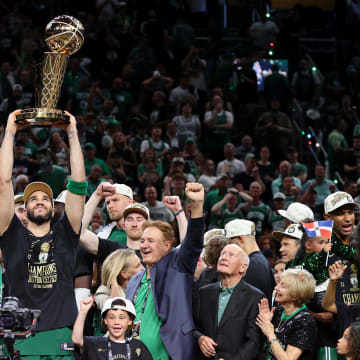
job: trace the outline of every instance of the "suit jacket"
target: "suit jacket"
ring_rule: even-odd
[[[234,290],[226,307],[222,317],[218,326],[218,315],[219,295],[221,290],[219,282],[202,287],[199,292],[199,299],[194,305],[194,314],[196,329],[193,334],[196,340],[202,335],[210,337],[217,343],[215,359],[223,358],[226,360],[251,360],[256,358],[260,349],[261,341],[261,333],[255,322],[258,314],[258,304],[260,300],[264,295],[261,291],[249,284],[245,280],[241,280]]]
[[[192,313],[192,298],[193,276],[203,245],[204,218],[190,219],[186,236],[180,247],[174,249],[155,264],[150,272],[155,309],[163,324],[160,329],[160,334],[163,342],[170,356],[174,360],[196,360],[197,348],[193,335],[194,325]],[[144,270],[131,278],[127,288],[127,298],[133,301],[136,292],[140,285]]]

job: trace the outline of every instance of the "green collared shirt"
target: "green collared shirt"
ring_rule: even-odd
[[[147,272],[145,271],[141,281],[140,288],[136,297],[135,307],[137,315],[135,321],[141,321],[140,330],[140,339],[148,348],[155,360],[169,360],[169,356],[161,338],[160,329],[162,322],[157,313],[155,307],[152,289],[151,280],[146,278]]]
[[[228,288],[223,288],[220,280],[220,288],[221,290],[219,296],[218,316],[218,324],[220,324],[220,322],[226,307],[228,303],[235,288],[238,284],[238,283],[232,287]]]

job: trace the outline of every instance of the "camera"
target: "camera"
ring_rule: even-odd
[[[18,298],[14,297],[5,297],[3,300],[2,306],[0,309],[0,331],[24,331],[28,330],[33,326],[34,320],[36,321],[40,314],[40,310],[32,310],[25,308],[21,308]]]
[[[41,312],[40,310],[31,310],[26,308],[22,308],[20,305],[19,299],[15,297],[5,297],[0,308],[0,340],[2,338],[8,353],[8,357],[0,357],[0,360],[20,360],[20,352],[14,349],[15,339],[26,339],[32,335],[34,335],[36,324]]]

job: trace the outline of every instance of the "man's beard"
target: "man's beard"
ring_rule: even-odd
[[[27,210],[27,216],[30,221],[38,225],[41,225],[51,220],[53,216],[52,213],[53,213],[53,209],[50,209],[47,214],[35,216],[33,210]]]

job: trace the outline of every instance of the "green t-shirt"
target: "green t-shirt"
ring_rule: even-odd
[[[223,199],[226,193],[222,194],[219,193],[219,189],[215,189],[210,191],[209,191],[206,197],[204,207],[208,212],[208,214],[210,214],[209,220],[209,224],[217,226],[218,219],[216,215],[214,215],[211,211],[212,206]]]
[[[118,229],[115,227],[111,233],[108,239],[109,240],[113,241],[123,246],[126,246],[127,242],[127,236],[125,231],[123,230]]]
[[[99,180],[97,184],[94,183],[89,180],[88,181],[87,193],[86,195],[88,199],[94,192],[95,192],[97,188],[101,183],[106,181],[106,179],[104,178],[99,178]]]
[[[295,177],[297,177],[305,173],[307,173],[307,166],[303,164],[299,163],[292,165],[291,170],[291,175]]]
[[[205,149],[210,150],[217,150],[222,151],[225,144],[230,141],[231,130],[223,128],[211,128],[207,130],[206,138]],[[217,125],[225,125],[227,122],[226,111],[222,111],[222,113],[218,114],[214,124]]]
[[[55,165],[52,165],[52,169],[51,173],[47,173],[43,174],[43,181],[48,184],[51,188],[53,192],[54,196],[55,199],[63,189],[66,178],[67,177],[63,167]]]
[[[221,213],[219,217],[218,218],[218,227],[220,228],[224,228],[225,225],[229,222],[235,219],[240,219],[244,218],[244,216],[240,208],[238,207],[233,211],[231,211],[226,208],[226,204],[224,204],[221,210]]]
[[[126,120],[128,116],[129,110],[131,106],[134,102],[134,100],[132,96],[129,92],[123,90],[119,92],[114,94],[113,99],[114,97],[118,110],[118,115],[119,119],[122,119]]]
[[[286,196],[286,200],[285,207],[287,209],[289,205],[295,202],[296,202],[296,195],[294,194],[290,195],[284,195]]]
[[[29,157],[34,158],[38,152],[38,147],[34,144],[30,142],[27,142],[25,146],[24,155]]]
[[[95,160],[90,161],[85,159],[85,165],[86,175],[87,177],[90,173],[91,169],[94,165],[97,165],[101,167],[103,172],[103,176],[105,175],[109,175],[110,173],[110,171],[107,165],[104,160],[97,158],[93,159]]]
[[[146,270],[141,281],[141,285],[136,297],[135,307],[137,315],[135,321],[141,321],[140,330],[140,339],[148,348],[155,360],[169,360],[170,358],[168,353],[162,341],[160,334],[160,328],[162,324],[161,320],[156,312],[155,307],[151,283],[151,279],[146,279]]]
[[[258,237],[263,235],[264,225],[266,222],[267,224],[271,211],[271,210],[269,206],[261,202],[257,205],[253,205],[250,209],[247,215],[247,219],[254,222],[255,223],[256,231],[256,236]]]
[[[276,211],[272,211],[270,214],[269,219],[269,225],[271,225],[272,229],[272,231],[283,231],[285,226],[285,218],[277,213]]]

